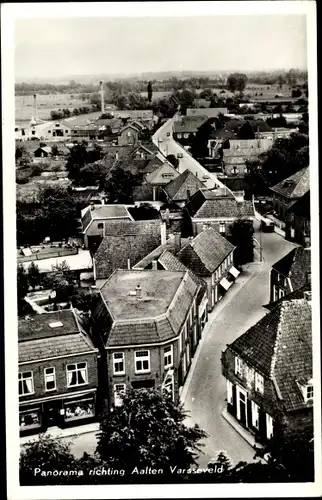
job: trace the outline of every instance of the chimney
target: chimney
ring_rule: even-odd
[[[127,268],[130,269],[131,269],[130,259],[128,257],[127,262]]]
[[[38,95],[34,94],[34,120],[37,121],[37,96]]]
[[[304,299],[309,302],[311,302],[312,298],[312,292],[310,291],[304,291]]]
[[[91,210],[95,210],[95,205],[93,201],[91,201],[90,204],[90,208]]]
[[[307,272],[306,275],[306,282],[310,284],[311,284],[311,272]]]
[[[164,245],[166,242],[167,237],[166,232],[166,225],[163,221],[161,224],[161,245]]]
[[[115,153],[115,159],[118,160],[119,158],[119,154],[117,150]]]
[[[177,253],[180,251],[181,247],[181,233],[179,232],[175,232],[174,235],[174,252]]]
[[[157,270],[158,269],[157,266],[157,260],[153,260],[152,263],[152,268],[153,270]]]
[[[170,213],[168,207],[165,212],[166,222],[167,228],[169,225],[169,215]]]
[[[303,245],[305,249],[310,249],[311,244],[310,237],[309,235],[305,235],[304,238],[304,243]]]
[[[189,203],[190,199],[191,193],[190,189],[187,189],[187,200]]]
[[[103,115],[104,111],[104,90],[103,81],[100,81],[100,86],[101,102],[101,112]]]
[[[138,284],[136,287],[135,292],[136,290],[136,296],[139,298],[143,297],[142,296],[142,290],[140,285]]]

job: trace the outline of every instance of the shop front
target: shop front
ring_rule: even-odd
[[[82,394],[64,397],[49,400],[43,399],[37,402],[20,405],[19,414],[19,422],[21,435],[31,434],[45,431],[49,428],[54,426],[64,428],[69,426],[80,425],[89,420],[94,420],[96,413],[96,395],[93,391],[86,394]]]

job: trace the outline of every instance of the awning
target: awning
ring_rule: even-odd
[[[232,284],[232,282],[230,282],[225,278],[224,278],[220,281],[220,285],[227,291],[230,287]]]
[[[237,278],[239,276],[240,272],[241,271],[239,271],[233,266],[229,269],[229,273],[235,278]]]

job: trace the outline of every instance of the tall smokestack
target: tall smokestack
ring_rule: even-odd
[[[37,95],[35,94],[33,95],[34,101],[34,120],[37,121]]]
[[[100,86],[101,102],[101,112],[103,115],[104,111],[104,90],[103,81],[100,81]]]

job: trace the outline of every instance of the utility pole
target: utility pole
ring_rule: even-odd
[[[260,262],[262,262],[262,221],[260,221],[260,235],[259,233],[260,238],[259,242],[260,246]]]

